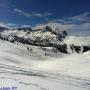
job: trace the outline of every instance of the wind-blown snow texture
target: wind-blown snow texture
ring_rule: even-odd
[[[13,43],[6,41],[0,39],[0,86],[4,86],[9,87],[16,86],[17,88],[17,90],[61,90],[89,90],[90,88],[90,53],[89,49],[87,52],[77,54],[77,53],[68,54],[62,53],[55,48],[56,47],[35,46],[27,44],[24,44],[16,42]],[[71,36],[63,39],[65,41],[61,42],[59,41],[60,44],[65,43],[68,45],[70,44],[88,46],[90,45],[89,39],[90,37],[75,37]],[[21,37],[27,38],[24,31],[20,31],[19,34],[18,34],[17,30],[12,30],[14,31],[5,31],[1,33],[5,36],[9,35],[11,35],[12,32],[12,35],[17,32],[17,34],[20,38]],[[39,36],[40,32],[40,31],[37,32],[39,33],[34,32],[35,34],[35,35]],[[50,34],[46,34],[47,35],[51,36],[50,38],[55,37],[49,33]],[[43,33],[41,32],[44,35],[48,32]],[[9,40],[12,37],[10,36]],[[69,48],[68,46],[68,49],[70,52]],[[56,35],[55,38],[56,40]]]

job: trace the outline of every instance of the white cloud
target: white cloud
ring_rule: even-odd
[[[76,16],[74,16],[70,19],[74,20],[83,21],[90,22],[90,12],[87,12]]]
[[[51,13],[43,13],[45,14],[39,13],[30,13],[24,12],[24,11],[17,8],[15,8],[14,11],[18,13],[20,15],[24,16],[28,18],[33,17],[40,17],[38,18],[46,17],[52,15]]]
[[[71,26],[69,29],[74,30],[89,30],[90,32],[90,23],[83,23],[78,25],[76,24],[72,24],[72,28]]]
[[[16,24],[8,23],[0,21],[0,26],[5,27],[14,27],[18,25]]]
[[[22,10],[16,8],[16,9],[13,10],[17,12],[19,13],[22,13]]]
[[[72,25],[67,24],[63,24],[54,22],[50,22],[46,24],[38,24],[32,28],[35,29],[41,29],[47,26],[51,27],[54,31],[56,28],[62,31],[62,30],[66,30],[72,27],[74,25],[70,24]]]
[[[60,19],[49,21],[47,22],[49,23],[43,24],[38,24],[34,26],[33,25],[33,29],[36,29],[41,28],[41,29],[48,25],[49,26],[53,29],[56,30],[54,29],[58,28],[58,30],[72,30],[72,32],[76,33],[76,34],[84,32],[85,34],[87,32],[90,36],[90,16],[89,18],[90,14],[89,12],[87,13],[85,13],[71,17],[65,17],[64,19]],[[0,26],[5,26],[10,27],[11,26],[15,26],[15,24],[8,23],[2,22],[0,22]],[[16,11],[21,13],[23,11],[16,9]],[[27,26],[31,26],[32,27],[31,25],[23,25],[23,27]],[[37,14],[35,15],[41,17],[40,14]],[[25,15],[29,16],[28,14]],[[32,16],[33,15],[30,16],[31,18]]]
[[[72,27],[68,28],[67,33],[68,31],[69,35],[73,35],[78,36],[82,35],[85,36],[90,36],[90,23],[83,23],[81,24],[73,24]]]
[[[72,35],[83,35],[81,34],[86,35],[90,35],[90,12],[86,13],[85,13],[71,17],[66,17],[62,19],[58,19],[49,21],[47,24],[39,24],[34,27],[35,28],[39,29],[37,28],[43,28],[48,25],[49,26],[53,29],[56,30],[54,29],[58,28],[58,30],[67,30],[67,32],[70,32],[74,34]]]
[[[8,25],[4,22],[0,22],[0,26],[4,27],[8,27]]]
[[[64,24],[77,24],[86,23],[90,23],[90,12],[84,12],[86,13],[82,13],[82,14],[70,17],[65,17],[61,19],[55,19],[48,22],[58,22]]]

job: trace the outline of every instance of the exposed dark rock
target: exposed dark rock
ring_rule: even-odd
[[[53,32],[51,28],[48,26],[46,26],[43,30],[43,32],[50,31],[48,32]]]
[[[83,52],[85,52],[89,50],[90,50],[90,46],[83,46]]]
[[[82,53],[90,50],[90,46],[76,46],[73,44],[71,45],[70,46],[70,47],[72,51],[77,51],[75,52],[80,53],[81,49],[82,51]]]
[[[71,50],[77,52],[78,54],[81,50],[81,47],[79,46],[74,46],[74,44],[70,45]]]
[[[65,44],[57,46],[54,47],[59,50],[61,52],[66,54],[70,54],[69,53],[67,50],[67,45]]]

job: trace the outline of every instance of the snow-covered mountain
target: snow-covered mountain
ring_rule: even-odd
[[[6,30],[0,33],[0,38],[4,40],[11,41],[9,42],[17,43],[15,42],[26,44],[39,46],[50,47],[58,47],[59,44],[60,46],[60,44],[67,36],[68,35],[66,31],[63,31],[57,32],[57,29],[56,31],[52,29],[48,26],[44,27],[46,28],[33,30],[31,28],[27,27],[20,28],[14,29]]]
[[[89,35],[88,37],[82,37],[68,36],[68,33],[66,31],[62,30],[59,30],[57,27],[56,29],[52,27],[48,26],[44,26],[43,28],[39,28],[33,29],[30,27],[22,27],[14,29],[13,28],[9,28],[9,30],[7,30],[7,29],[1,32],[0,33],[0,37],[1,39],[9,41],[13,43],[20,43],[30,45],[32,45],[46,47],[53,47],[60,51],[60,52],[67,53],[76,53],[74,52],[79,53],[85,52],[89,50],[90,50],[90,39]]]
[[[67,32],[65,31],[58,31],[58,29],[53,29],[47,26],[47,27],[40,29],[32,29],[29,27],[23,27],[15,29],[9,28],[9,30],[5,29],[4,30],[0,32],[0,85],[12,88],[13,87],[17,90],[64,90],[89,90],[90,88],[90,47],[89,49],[90,43],[90,37],[82,37],[68,36]],[[67,53],[74,53],[72,54],[65,54]],[[78,52],[80,54],[75,54]]]

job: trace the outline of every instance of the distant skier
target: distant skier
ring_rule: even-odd
[[[29,47],[27,47],[28,52],[29,51]]]
[[[31,52],[32,54],[32,47],[31,49],[28,47],[27,46],[27,50]]]

